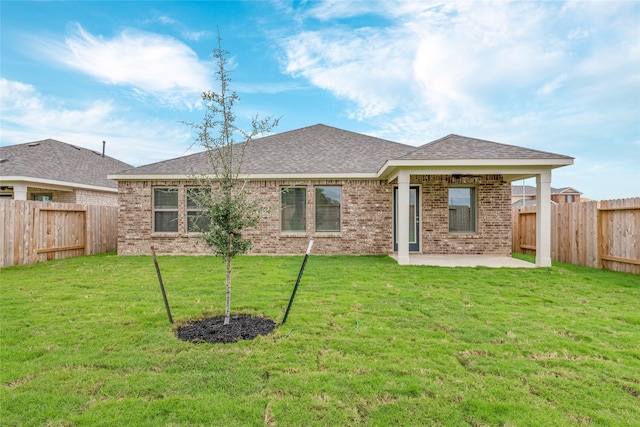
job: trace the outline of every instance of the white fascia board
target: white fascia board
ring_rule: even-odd
[[[379,175],[386,169],[390,167],[447,167],[470,166],[546,166],[559,167],[573,164],[573,158],[554,158],[548,159],[543,159],[444,159],[420,160],[402,159],[390,160],[385,163],[380,170]]]
[[[457,167],[429,167],[393,168],[385,172],[381,177],[387,180],[387,182],[393,181],[398,175],[400,170],[404,170],[408,171],[410,175],[503,175],[508,180],[514,180],[532,177],[546,171],[553,169],[553,166],[513,166],[509,167],[505,166],[501,167],[495,166],[479,166],[471,167],[459,166]]]
[[[24,184],[30,187],[34,187],[59,191],[72,191],[75,189],[82,189],[106,192],[116,193],[118,192],[117,188],[107,187],[76,183],[30,177],[16,176],[2,176],[0,179],[0,184],[10,186],[16,183]]]
[[[350,179],[380,179],[377,173],[309,173],[307,174],[248,174],[238,176],[238,179],[259,180],[294,180],[299,179],[314,180],[329,179],[327,180]],[[109,175],[108,178],[113,180],[140,181],[175,180],[194,180],[203,177],[198,175]],[[206,175],[205,178],[216,180],[216,177],[212,175]]]
[[[512,172],[523,172],[527,170],[535,171],[546,170],[573,164],[573,158],[562,158],[560,159],[474,159],[450,160],[391,160],[386,162],[378,172],[378,177],[384,177],[391,180],[396,176],[399,169],[409,170],[411,174],[458,174],[462,173],[467,174],[473,174],[477,173],[488,174],[504,174]]]
[[[378,174],[376,173],[310,173],[306,174],[256,174],[246,175],[245,178],[252,180],[284,180],[301,179],[318,180],[325,179],[329,180],[344,179],[379,179]]]
[[[168,180],[190,180],[197,179],[192,175],[183,174],[177,175],[121,175],[108,175],[107,178],[111,180],[122,181],[145,181]],[[197,177],[201,177],[199,174]]]

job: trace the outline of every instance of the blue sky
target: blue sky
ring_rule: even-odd
[[[211,54],[219,27],[224,49],[230,51],[231,87],[242,99],[236,110],[239,125],[244,125],[252,115],[282,117],[276,133],[320,123],[418,146],[452,133],[573,156],[576,164],[553,171],[553,187],[573,186],[590,199],[640,197],[640,1],[505,2],[355,1],[159,1],[1,1],[0,140],[1,146],[52,138],[99,151],[105,139],[109,155],[137,166],[187,154],[194,138],[182,121],[199,122],[203,113],[199,93],[216,87]]]

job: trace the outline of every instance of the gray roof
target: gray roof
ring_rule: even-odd
[[[323,125],[319,124],[257,139],[247,146],[242,172],[247,174],[262,175],[319,174],[376,174],[388,160],[489,159],[571,159],[571,157],[455,135],[450,135],[419,147],[412,146]],[[185,156],[124,171],[113,177],[117,179],[132,176],[179,176],[213,172],[205,152]],[[234,152],[239,152],[243,144],[238,144]]]
[[[102,157],[102,154],[91,150],[51,139],[46,139],[27,143],[0,147],[0,177],[4,178],[13,176],[29,178],[36,180],[52,180],[72,184],[78,184],[112,188],[117,188],[117,183],[107,178],[107,175],[131,168],[131,165],[108,156]]]
[[[523,194],[523,186],[521,185],[513,184],[512,187],[512,196],[522,196]],[[524,188],[524,195],[527,196],[536,196],[536,188],[535,186],[525,185]]]
[[[403,157],[403,159],[422,160],[478,159],[557,159],[559,158],[568,159],[572,157],[557,154],[489,141],[452,134],[449,135],[419,147]]]
[[[557,188],[551,187],[550,191],[552,195],[555,194],[581,194],[580,192],[571,187],[567,187]],[[523,196],[523,185],[512,184],[512,196]],[[536,186],[524,185],[524,192],[525,196],[536,196]]]
[[[522,207],[536,206],[537,202],[536,199],[525,199],[524,206],[523,206],[523,202],[521,198],[517,201],[512,203],[512,207]],[[558,203],[552,200],[550,200],[550,204],[553,205],[557,205]]]
[[[375,173],[388,159],[401,157],[416,148],[411,146],[319,124],[257,139],[247,146],[242,172],[255,174],[366,173]],[[164,175],[202,173],[211,172],[206,153],[203,152],[139,167],[121,173],[125,175]],[[240,151],[240,143],[236,152]]]

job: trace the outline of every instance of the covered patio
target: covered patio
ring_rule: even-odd
[[[508,267],[544,267],[551,266],[551,221],[550,214],[552,169],[573,164],[572,157],[454,135],[449,136],[424,145],[403,158],[388,160],[381,170],[380,177],[397,184],[397,212],[395,220],[397,248],[397,252],[391,256],[401,265],[430,265]],[[435,175],[457,177],[491,175],[500,176],[503,181],[510,183],[517,180],[536,177],[536,260],[534,264],[504,256],[458,255],[440,255],[424,254],[422,242],[418,242],[419,248],[410,248],[410,231],[416,221],[411,214],[410,189],[412,176]],[[476,221],[483,221],[474,213]],[[427,210],[423,215],[431,214]],[[475,233],[475,229],[469,232]]]
[[[507,256],[485,255],[431,255],[412,253],[409,256],[409,262],[404,265],[427,266],[454,267],[478,267],[501,268],[536,268],[536,264]],[[398,255],[394,253],[389,255],[398,262]]]

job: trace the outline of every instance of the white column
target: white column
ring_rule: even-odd
[[[410,175],[408,171],[404,171],[400,170],[398,177],[397,210],[396,229],[398,243],[398,265],[410,265],[409,250],[409,210],[410,198],[409,191]]]
[[[551,266],[551,194],[550,190],[551,176],[551,170],[542,173],[536,176],[536,265],[540,267],[546,267]]]
[[[14,200],[26,200],[27,198],[27,184],[15,183],[13,186]]]

